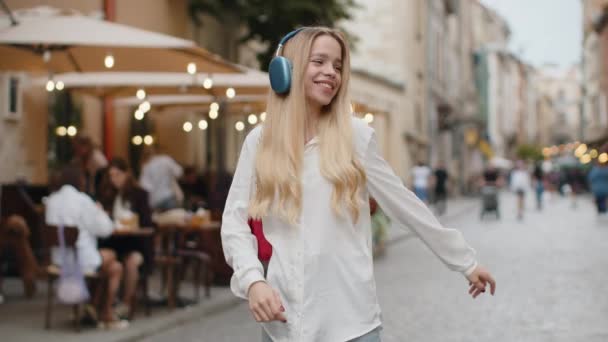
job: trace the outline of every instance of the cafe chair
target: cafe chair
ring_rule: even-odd
[[[46,266],[47,290],[47,300],[45,314],[45,329],[50,329],[51,327],[55,294],[54,284],[59,277],[61,270],[59,267],[50,263]],[[58,226],[47,225],[42,234],[48,255],[50,256],[51,247],[59,247]],[[87,284],[89,288],[93,287],[95,291],[92,294],[102,290],[101,285],[106,278],[103,272],[84,273]],[[75,248],[79,233],[79,229],[75,227],[65,226],[64,231],[65,248]],[[81,310],[81,305],[86,303],[82,303],[72,305],[74,317],[74,327],[76,331],[80,332]]]

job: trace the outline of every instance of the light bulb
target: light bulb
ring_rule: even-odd
[[[141,136],[137,135],[132,138],[132,143],[135,145],[141,145],[143,141],[143,138]]]
[[[188,121],[186,121],[183,125],[183,129],[185,132],[189,132],[191,131],[193,127],[192,123],[191,123]]]
[[[146,93],[144,89],[138,89],[136,93],[136,97],[140,100],[144,100],[146,96]]]
[[[374,120],[374,115],[371,113],[367,113],[364,118],[365,121],[369,123],[372,123]]]
[[[198,126],[200,130],[206,130],[208,127],[208,123],[205,119],[201,119],[198,123]]]
[[[77,134],[77,130],[76,127],[72,126],[69,126],[67,129],[67,134],[72,137],[76,135]]]
[[[139,109],[144,113],[148,112],[151,108],[150,102],[148,101],[144,101],[139,105]]]
[[[154,141],[153,137],[150,135],[146,135],[143,139],[144,144],[147,145],[152,145]]]
[[[56,128],[56,134],[59,136],[65,136],[67,134],[67,130],[66,127],[62,126],[60,126]]]
[[[209,114],[209,118],[214,120],[217,119],[218,115],[218,112],[216,111],[210,111]]]
[[[137,120],[142,120],[144,117],[144,113],[141,109],[137,109],[134,114],[134,118]]]
[[[196,64],[192,62],[187,65],[187,72],[192,75],[194,75],[196,73],[197,69]]]
[[[104,63],[105,67],[109,69],[113,67],[114,65],[114,57],[110,54],[109,54],[105,56]]]
[[[64,89],[64,83],[61,81],[57,81],[55,85],[55,89],[59,90],[60,91]]]
[[[218,111],[219,109],[219,104],[215,102],[214,102],[210,104],[210,111]]]
[[[241,121],[237,121],[235,125],[235,129],[238,131],[242,131],[243,130],[245,126],[243,122]]]
[[[263,123],[265,121],[267,113],[266,115],[266,112],[262,112],[260,115],[260,119]]]
[[[250,114],[248,117],[248,122],[252,125],[256,124],[258,120],[257,116],[254,114]]]
[[[55,82],[54,84],[53,80],[48,80],[46,84],[46,89],[48,92],[52,92],[55,88]]]
[[[203,82],[203,87],[206,89],[211,89],[213,85],[213,83],[212,79],[207,77]]]
[[[234,88],[228,88],[226,91],[226,96],[231,99],[235,97],[236,93]]]

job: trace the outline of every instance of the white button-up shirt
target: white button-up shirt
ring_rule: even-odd
[[[83,272],[93,272],[101,265],[102,261],[97,244],[97,237],[104,237],[108,236],[113,232],[114,226],[112,221],[108,215],[100,208],[95,203],[89,196],[69,185],[64,185],[61,189],[51,194],[47,200],[45,206],[46,224],[53,225],[75,226],[79,229],[79,233],[76,245],[78,252],[78,260]],[[52,248],[52,262],[57,265],[61,265],[61,255],[58,248]]]
[[[474,253],[458,230],[444,228],[427,207],[411,192],[406,188],[378,152],[374,130],[362,120],[353,118],[353,132],[356,156],[363,165],[368,180],[361,194],[362,207],[357,224],[347,217],[341,218],[335,215],[331,207],[332,184],[324,178],[320,172],[318,142],[315,137],[305,147],[302,175],[302,208],[298,226],[293,226],[278,218],[270,215],[263,218],[264,234],[273,247],[273,253],[265,280],[262,265],[257,258],[257,243],[247,224],[247,212],[250,195],[254,188],[254,166],[257,145],[261,134],[261,127],[254,129],[245,140],[224,211],[221,234],[225,257],[234,270],[230,288],[236,295],[247,300],[248,289],[254,282],[264,280],[279,292],[285,311],[287,323],[276,321],[262,324],[272,341],[331,342],[345,341],[361,336],[379,326],[381,311],[377,300],[373,269],[371,226],[368,197],[373,196],[384,211],[397,226],[407,226],[450,268],[468,276],[477,265]]]

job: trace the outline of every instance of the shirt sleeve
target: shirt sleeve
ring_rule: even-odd
[[[83,194],[81,198],[80,219],[80,224],[77,224],[79,228],[87,231],[96,236],[103,237],[109,236],[113,231],[114,225],[111,219],[105,211],[97,206],[89,197]]]
[[[222,244],[227,263],[235,270],[231,280],[231,290],[237,296],[247,300],[249,287],[255,282],[264,280],[263,267],[257,256],[258,252],[257,242],[248,225],[248,207],[254,170],[255,150],[258,140],[254,136],[257,131],[253,130],[248,136],[242,148],[226,203],[223,215],[221,231]]]
[[[369,128],[372,132],[364,157],[364,165],[367,177],[367,186],[370,193],[376,200],[383,211],[398,225],[403,227],[408,226],[431,250],[442,262],[452,270],[461,272],[466,276],[472,273],[477,265],[474,250],[468,245],[460,231],[443,227],[423,202],[418,199],[412,192],[405,188],[401,181],[394,173],[388,164],[379,154],[374,130]]]

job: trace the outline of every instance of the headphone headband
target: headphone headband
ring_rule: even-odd
[[[278,56],[282,48],[287,42],[288,41],[298,33],[304,29],[305,28],[299,28],[297,29],[292,31],[287,34],[281,39],[279,43],[276,51],[275,56]]]

